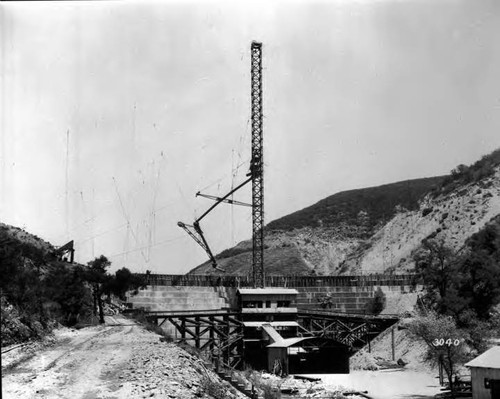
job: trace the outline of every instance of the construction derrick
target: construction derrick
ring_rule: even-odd
[[[253,275],[254,287],[264,287],[264,234],[263,230],[264,210],[263,150],[263,125],[262,102],[262,43],[252,42],[251,47],[251,109],[252,131],[252,150],[250,172],[252,179],[252,226],[253,258],[252,269]]]
[[[252,134],[250,170],[245,181],[222,197],[204,194],[198,192],[195,196],[201,196],[216,201],[213,205],[190,225],[178,221],[178,226],[182,228],[205,250],[214,268],[224,272],[218,265],[205,237],[199,223],[206,216],[217,206],[221,203],[228,203],[233,205],[252,206],[252,240],[253,244],[252,273],[254,287],[259,288],[264,287],[264,236],[263,227],[264,213],[263,209],[264,199],[263,170],[263,135],[262,92],[262,43],[252,42],[251,47],[251,108]],[[238,201],[228,198],[234,193],[251,181],[252,183],[252,205]]]

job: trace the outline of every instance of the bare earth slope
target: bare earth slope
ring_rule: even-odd
[[[205,371],[201,361],[173,344],[160,343],[158,335],[147,331],[122,316],[107,317],[107,325],[86,328],[78,331],[65,329],[57,332],[57,344],[38,352],[13,366],[16,356],[14,351],[2,355],[2,397],[6,399],[31,398],[57,398],[80,399],[114,398],[116,399],[154,397],[187,399],[209,397],[198,393],[202,375],[206,372],[213,378],[217,378],[211,371]],[[245,397],[236,392],[234,398]]]

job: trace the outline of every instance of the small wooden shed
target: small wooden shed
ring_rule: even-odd
[[[466,364],[464,365],[470,368],[471,372],[472,391],[473,399],[500,399],[500,346],[495,346]]]

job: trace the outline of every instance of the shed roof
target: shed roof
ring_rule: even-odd
[[[282,339],[281,341],[275,342],[267,346],[268,348],[279,347],[286,348],[294,345],[300,342],[306,340],[314,338],[312,337],[294,337],[292,338]]]
[[[239,295],[240,294],[247,295],[251,294],[254,295],[268,295],[272,294],[277,295],[297,295],[298,291],[294,289],[278,288],[243,288],[238,290]]]
[[[465,364],[465,366],[470,367],[487,368],[491,368],[500,369],[500,346],[496,346],[491,348],[482,354],[471,361]]]
[[[275,321],[271,322],[263,321],[246,321],[248,322],[243,322],[244,326],[247,327],[259,327],[263,325],[264,324],[269,324],[273,327],[299,327],[298,323],[294,321]]]

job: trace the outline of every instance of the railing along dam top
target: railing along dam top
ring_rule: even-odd
[[[414,274],[403,274],[393,275],[374,274],[370,275],[321,276],[285,276],[273,275],[265,277],[265,287],[288,287],[292,288],[301,287],[347,286],[414,286],[418,284],[418,277]],[[137,274],[143,277],[148,285],[165,286],[213,286],[236,287],[253,287],[253,282],[251,276],[219,275],[188,275],[154,274]]]

